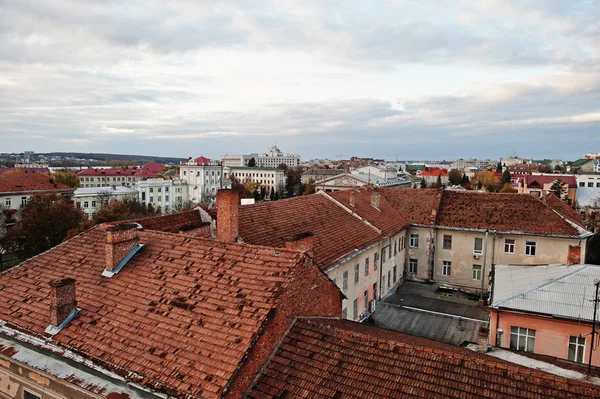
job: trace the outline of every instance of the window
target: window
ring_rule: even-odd
[[[585,182],[580,182],[579,185],[581,187],[585,187]]]
[[[588,187],[593,187],[594,186],[593,182],[588,182]]]
[[[397,279],[397,267],[398,266],[394,265],[393,270],[393,280],[394,284],[396,283]]]
[[[84,201],[84,206],[83,204],[84,208],[88,208],[89,206],[89,205],[88,201]]]
[[[379,254],[376,252],[374,255],[374,270],[377,270],[378,260],[379,262]]]
[[[364,309],[365,311],[368,310],[368,290],[365,290],[363,296],[364,305]]]
[[[348,271],[344,271],[343,276],[343,292],[346,292],[348,288]]]
[[[357,264],[355,265],[354,278],[354,282],[356,285],[359,281],[359,264]]]
[[[531,256],[535,256],[536,254],[536,242],[530,241],[526,241],[525,246],[525,255]]]
[[[161,187],[158,187],[157,192],[160,193],[161,193]]]
[[[511,327],[510,345],[510,349],[516,350],[520,350],[528,352],[534,352],[535,338],[535,330],[519,327]]]
[[[151,195],[149,198],[149,203],[153,203],[154,201],[153,202],[153,198]]]
[[[353,320],[356,320],[358,317],[358,298],[355,298],[353,302]]]
[[[442,275],[445,276],[451,276],[451,262],[449,261],[443,261]]]
[[[342,311],[342,319],[347,319],[347,308],[343,308]]]
[[[23,398],[26,399],[41,399],[41,397],[32,393],[29,392],[25,390],[23,392]]]
[[[5,206],[10,207],[11,205],[11,198],[5,198]]]
[[[149,189],[150,194],[151,193],[153,193],[153,189],[151,186]]]
[[[364,271],[364,275],[367,276],[368,276],[369,272],[369,260],[368,256],[365,260]]]
[[[474,241],[474,248],[473,253],[476,254],[482,254],[483,242],[483,238],[475,238]]]
[[[91,204],[92,208],[96,208],[96,201],[94,200],[90,202],[92,203]]]
[[[451,249],[452,247],[452,236],[450,235],[444,235],[443,238],[443,249]]]
[[[596,185],[597,188],[600,188],[600,182],[597,182]]]
[[[394,245],[394,257],[397,253],[397,243],[395,240]]]
[[[21,205],[24,206],[27,204],[27,197],[21,197]]]
[[[513,239],[505,239],[504,248],[504,252],[507,253],[514,254],[515,250],[515,240]]]
[[[472,279],[475,280],[481,280],[482,270],[482,266],[480,265],[473,265],[472,274]]]
[[[409,259],[409,260],[408,264],[409,268],[408,272],[411,273],[415,274],[417,273],[417,269],[418,263],[417,259]]]
[[[388,283],[387,288],[389,289],[391,285],[391,271],[388,271],[387,280],[388,278]]]
[[[409,246],[412,248],[417,248],[419,244],[419,235],[417,234],[411,234],[410,237]]]
[[[391,259],[392,257],[392,250],[391,243],[388,247],[388,258]]]
[[[385,248],[382,252],[382,264],[386,262],[386,251]]]
[[[570,336],[569,342],[568,355],[568,360],[576,362],[582,363],[584,362],[585,344],[585,338],[576,336]]]
[[[141,193],[142,202],[145,202],[146,198],[146,193],[144,192]]]
[[[169,197],[167,194],[165,197],[165,202],[168,202],[169,201]]]
[[[169,191],[169,187],[165,187],[165,193],[168,193]]]
[[[377,282],[376,282],[374,283],[373,284],[373,298],[376,299],[378,295],[377,286]]]
[[[386,284],[386,277],[385,273],[382,277],[382,286],[385,290]],[[388,287],[389,289],[389,284]]]

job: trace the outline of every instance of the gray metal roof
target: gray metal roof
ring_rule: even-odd
[[[493,286],[492,308],[502,308],[536,313],[558,317],[589,321],[593,321],[593,302],[595,291],[594,280],[600,280],[600,265],[582,265],[518,266],[502,265],[495,265],[495,280]]]

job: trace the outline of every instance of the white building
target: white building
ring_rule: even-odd
[[[195,203],[203,203],[209,206],[213,206],[216,202],[216,194],[218,189],[230,188],[231,184],[230,181],[225,180],[223,174],[223,167],[220,162],[209,159],[202,156],[195,159],[190,158],[186,161],[180,163],[180,179],[187,181],[188,195],[188,199]]]
[[[252,182],[260,186],[264,186],[267,192],[270,193],[272,187],[277,194],[282,194],[285,186],[285,174],[283,169],[277,168],[253,167],[226,167],[224,170],[224,177],[230,179],[233,177],[237,180],[242,183]]]
[[[221,163],[223,166],[236,167],[248,166],[249,161],[254,158],[257,167],[276,168],[281,164],[285,164],[289,167],[295,167],[299,166],[300,160],[300,156],[296,154],[285,154],[280,151],[278,147],[274,146],[269,148],[267,153],[260,154],[256,153],[245,155],[225,155],[221,156]]]
[[[489,166],[494,168],[497,164],[497,162],[489,159],[485,160],[471,159],[466,160],[464,159],[456,159],[452,164],[452,169],[464,170],[470,168],[476,168],[480,170],[485,169]]]
[[[132,200],[138,198],[138,191],[134,189],[123,186],[114,186],[110,187],[98,187],[80,188],[76,189],[72,198],[76,207],[82,209],[83,212],[86,219],[91,219],[96,212],[100,209],[103,203],[106,204],[113,201],[122,201],[126,199]]]
[[[188,202],[188,188],[187,181],[183,180],[147,179],[138,183],[138,187],[139,201],[144,204],[150,204],[154,207],[160,206],[162,213],[168,213],[180,210],[181,206]]]

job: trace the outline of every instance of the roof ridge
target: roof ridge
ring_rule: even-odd
[[[537,286],[532,287],[526,290],[516,294],[501,301],[495,304],[495,308],[501,305],[522,295],[525,295],[529,293],[537,290],[554,283],[588,268],[591,265],[584,264],[579,268],[577,270],[571,271],[567,273]],[[519,267],[528,267],[526,266],[516,266]],[[514,267],[513,265],[508,267]],[[570,265],[565,265],[568,267]]]
[[[328,194],[323,191],[319,191],[318,194],[320,194],[324,196],[335,204],[337,205],[350,214],[355,217],[368,226],[375,230],[378,234],[384,236],[385,238],[385,235],[382,230],[378,228],[371,223],[363,217],[359,215],[355,212],[350,209],[337,200],[332,197]]]

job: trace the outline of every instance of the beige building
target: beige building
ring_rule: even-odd
[[[223,171],[224,177],[229,179],[234,178],[241,183],[252,182],[262,187],[265,187],[269,194],[272,187],[275,192],[280,194],[283,192],[285,185],[285,174],[283,169],[263,167],[225,167]]]

